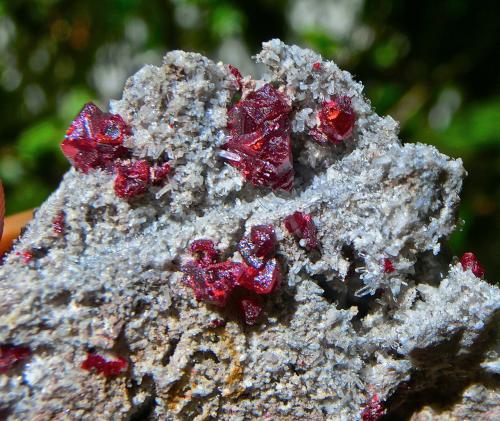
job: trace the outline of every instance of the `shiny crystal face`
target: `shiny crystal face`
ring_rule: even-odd
[[[351,105],[351,99],[345,96],[341,96],[322,103],[322,106],[317,115],[319,122],[318,126],[309,133],[316,142],[324,145],[330,143],[337,144],[350,137],[352,133],[356,119],[356,115]]]
[[[95,168],[110,169],[116,159],[129,157],[129,150],[122,145],[124,138],[130,134],[130,131],[123,119],[118,115],[102,112],[94,103],[87,103],[80,112],[67,131],[65,138],[61,145],[61,148],[64,154],[74,167],[85,173]]]
[[[223,147],[224,152],[220,155],[231,165],[238,169],[244,178],[256,186],[288,191],[292,188],[294,175],[290,135],[290,116],[291,108],[286,97],[271,85],[267,84],[261,88],[251,93],[244,99],[240,101],[228,111],[228,129],[229,135],[227,143]]]
[[[276,234],[272,225],[260,225],[251,227],[250,235],[244,236],[240,241],[237,248],[247,264],[257,269],[261,269],[264,265],[267,259],[274,255],[277,244]]]
[[[486,271],[477,258],[474,253],[468,252],[462,256],[460,261],[463,269],[466,270],[470,269],[475,276],[479,278],[483,277]]]
[[[306,249],[310,250],[319,248],[319,243],[317,239],[317,230],[312,219],[311,215],[301,212],[297,211],[292,214],[286,217],[284,221],[286,230],[300,240],[304,240]]]

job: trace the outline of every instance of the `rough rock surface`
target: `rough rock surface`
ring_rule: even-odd
[[[174,171],[165,186],[151,187],[146,195],[128,201],[117,198],[113,190],[113,175],[97,169],[85,175],[70,169],[56,192],[45,202],[0,269],[0,344],[28,345],[33,352],[29,360],[0,375],[0,410],[6,419],[244,419],[359,419],[364,406],[376,393],[394,417],[475,418],[498,414],[499,343],[497,333],[500,291],[440,253],[443,240],[454,230],[464,169],[460,160],[452,160],[429,145],[400,143],[396,121],[376,115],[363,95],[363,87],[347,73],[314,52],[270,40],[256,58],[269,69],[263,80],[243,79],[246,91],[270,81],[290,98],[293,107],[292,130],[295,182],[290,194],[253,187],[217,155],[226,135],[227,110],[238,87],[227,66],[216,64],[198,54],[176,51],[166,54],[162,67],[146,66],[128,80],[121,100],[112,102],[109,111],[120,114],[133,130],[126,143],[136,158],[169,158]],[[227,256],[240,261],[236,242],[255,224],[274,224],[280,241],[278,255],[286,272],[284,286],[265,301],[265,320],[253,327],[245,326],[231,310],[219,310],[195,301],[192,291],[179,281],[190,241],[210,237]],[[316,126],[315,115],[321,102],[335,95],[349,96],[357,118],[352,138],[339,145],[321,146],[312,141],[308,132]],[[313,215],[322,249],[307,251],[284,229],[283,218],[297,210]],[[108,379],[80,368],[89,348],[109,357],[122,356],[130,362],[127,374]],[[52,222],[64,210],[65,234],[54,233]],[[395,272],[384,273],[384,258],[392,260]],[[24,251],[33,251],[34,258],[26,262]],[[223,318],[226,326],[211,322]]]

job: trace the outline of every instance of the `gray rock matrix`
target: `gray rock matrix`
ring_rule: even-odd
[[[456,214],[464,171],[461,160],[454,160],[423,144],[402,144],[398,137],[398,124],[390,117],[378,117],[363,94],[363,86],[348,73],[313,52],[272,39],[255,58],[268,69],[262,80],[243,79],[246,91],[270,82],[287,94],[293,104],[292,125],[295,183],[290,194],[252,187],[218,155],[224,141],[227,113],[237,86],[227,67],[194,53],[168,52],[161,67],[145,66],[128,80],[121,100],[111,102],[109,111],[120,114],[133,130],[126,143],[136,158],[168,156],[175,171],[163,187],[151,187],[146,195],[128,201],[115,197],[112,174],[98,170],[85,175],[71,169],[51,197],[44,203],[0,269],[0,344],[28,344],[33,353],[29,360],[0,376],[0,416],[14,420],[119,420],[124,419],[211,420],[356,420],[372,396],[378,395],[395,419],[499,419],[500,342],[497,333],[500,290],[475,276],[441,251],[442,243],[457,226]],[[192,291],[181,283],[180,265],[189,258],[186,249],[197,238],[211,238],[228,259],[241,260],[235,245],[252,225],[273,223],[280,241],[278,255],[284,266],[285,280],[280,290],[266,298],[263,322],[249,328],[230,310],[219,310],[196,301]],[[348,95],[358,117],[352,138],[337,146],[318,146],[308,135],[321,102],[335,95]],[[322,250],[308,252],[284,229],[283,218],[297,210],[312,214]],[[80,369],[89,348],[108,358],[123,356],[129,361],[129,372],[113,379]],[[51,221],[64,210],[66,228],[63,236],[54,235]],[[44,252],[27,264],[18,253],[38,249]],[[396,272],[384,273],[383,258],[392,260]],[[215,328],[213,320],[225,318],[227,325]],[[312,70],[313,63],[321,63],[320,70]]]

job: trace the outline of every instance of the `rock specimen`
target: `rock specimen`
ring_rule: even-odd
[[[0,269],[0,349],[29,350],[0,372],[0,409],[5,419],[167,419],[374,420],[387,414],[401,420],[414,413],[489,419],[498,412],[498,379],[499,369],[497,329],[500,291],[479,277],[481,265],[469,256],[460,262],[441,252],[443,242],[456,226],[456,213],[464,171],[461,161],[448,158],[429,145],[400,143],[396,121],[376,115],[363,95],[362,85],[318,54],[274,40],[265,44],[257,59],[269,69],[261,81],[241,76],[235,67],[216,64],[196,53],[168,52],[161,67],[146,66],[128,80],[121,100],[111,102],[109,114],[87,105],[67,132],[62,148],[76,166],[66,174],[57,191],[43,205]],[[232,290],[206,289],[222,283]],[[241,267],[252,274],[242,279]],[[280,283],[273,275],[279,269]]]

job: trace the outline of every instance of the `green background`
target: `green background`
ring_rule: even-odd
[[[125,79],[144,63],[158,64],[165,50],[178,49],[197,51],[238,66],[243,73],[258,72],[248,57],[258,51],[261,42],[274,37],[316,49],[328,58],[332,58],[365,84],[367,94],[378,113],[391,115],[401,122],[401,134],[404,141],[432,143],[449,155],[462,158],[469,175],[465,182],[460,217],[464,225],[452,236],[451,247],[456,255],[473,250],[483,263],[491,280],[499,280],[500,172],[500,73],[496,64],[499,51],[498,20],[500,4],[494,1],[479,2],[452,0],[410,2],[393,0],[349,0],[337,1],[315,0],[255,0],[249,1],[211,0],[71,0],[1,0],[0,5],[0,177],[5,185],[8,214],[38,206],[54,189],[69,165],[58,149],[66,128],[84,103],[91,100],[105,107],[109,98],[119,97]]]

